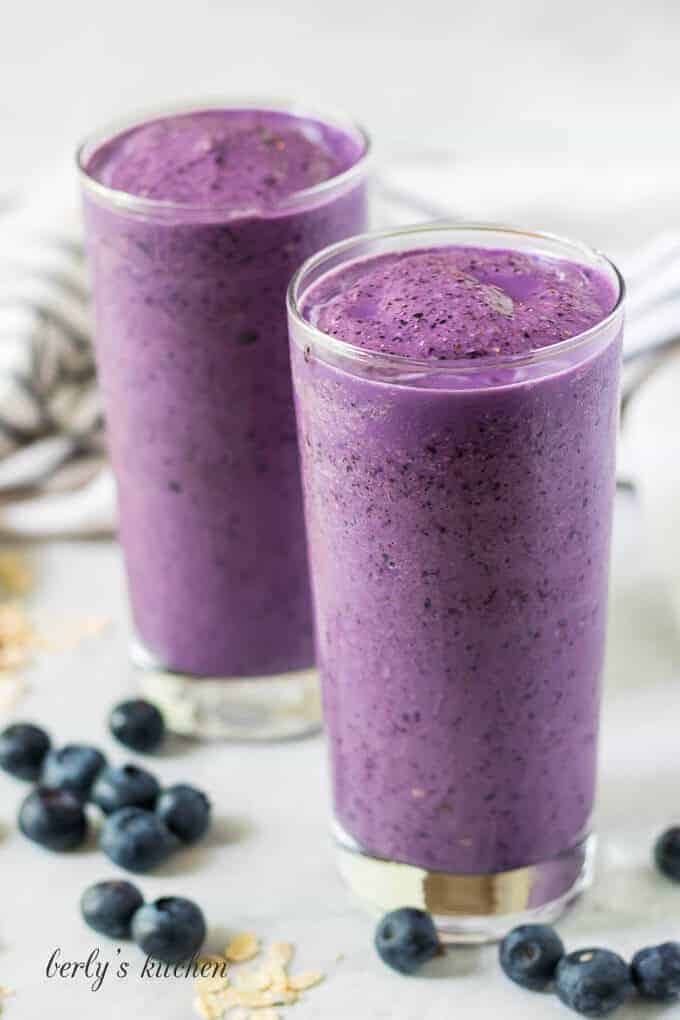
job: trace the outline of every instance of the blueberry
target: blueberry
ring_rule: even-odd
[[[632,980],[643,998],[664,1002],[669,1002],[680,998],[680,942],[667,942],[660,945],[641,949],[634,955],[631,965]]]
[[[54,789],[68,790],[84,801],[88,799],[94,782],[98,774],[106,766],[106,759],[100,751],[92,746],[72,744],[48,753],[44,761],[41,778],[42,785]]]
[[[160,712],[153,704],[141,699],[136,699],[123,702],[114,707],[109,717],[109,728],[113,736],[120,742],[131,749],[141,752],[150,752],[159,747],[165,737],[165,726],[163,718]]]
[[[18,821],[19,827],[23,834],[33,841],[52,850],[61,851],[75,849],[83,844],[87,835],[87,820],[83,806],[79,798],[67,790],[55,790],[37,786],[26,798],[20,808]]]
[[[554,978],[557,966],[564,953],[564,944],[552,927],[538,924],[527,924],[515,928],[501,941],[499,954],[500,964],[504,972],[512,981],[525,988],[533,990],[544,990]]]
[[[103,827],[100,839],[100,848],[113,862],[126,869],[135,872],[145,872],[153,868],[165,860],[176,846],[176,841],[159,817],[152,812],[135,807],[124,807],[108,817]]]
[[[433,922],[429,914],[416,908],[400,908],[385,915],[378,924],[375,934],[374,941],[378,954],[387,965],[404,974],[411,974],[440,952],[440,942]]]
[[[209,800],[203,792],[187,784],[178,784],[163,791],[158,801],[156,811],[171,832],[183,843],[190,844],[197,842],[204,836],[209,826],[211,808]]]
[[[40,777],[43,761],[51,746],[50,738],[44,730],[30,723],[18,723],[9,726],[0,733],[0,768],[20,779],[35,781]]]
[[[610,1013],[622,1004],[632,992],[629,968],[620,956],[608,950],[596,948],[588,948],[573,952],[562,958],[556,969],[556,992],[562,1002],[577,1012],[590,1017],[601,1017]]]
[[[132,924],[132,935],[135,942],[149,956],[167,963],[178,963],[188,959],[200,950],[206,935],[206,926],[203,914],[199,907],[191,901],[180,897],[165,897],[157,900],[142,907],[134,916]]]
[[[159,783],[152,774],[132,764],[116,768],[106,767],[99,775],[92,790],[91,799],[105,814],[109,815],[124,807],[132,806],[150,810],[154,808],[160,792]]]
[[[132,883],[122,880],[100,882],[91,886],[82,895],[80,904],[83,917],[87,924],[96,931],[113,938],[130,938],[131,926],[133,916],[139,908],[143,906],[144,900],[138,889]]]
[[[680,881],[680,825],[668,829],[657,839],[654,849],[654,858],[659,871],[667,877],[675,881]]]

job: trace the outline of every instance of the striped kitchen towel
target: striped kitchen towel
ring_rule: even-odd
[[[103,423],[92,352],[86,276],[77,209],[68,214],[56,204],[57,215],[45,215],[45,201],[24,205],[8,200],[0,212],[0,531],[19,535],[90,534],[111,532],[115,525],[113,483],[106,459]]]
[[[91,345],[89,299],[74,170],[67,166],[52,175],[50,188],[40,188],[29,203],[0,198],[0,533],[19,535],[106,534],[116,530],[114,483],[106,457],[104,428]],[[657,237],[622,263],[629,285],[624,398],[631,398],[652,369],[656,369],[680,337],[680,233]],[[455,167],[437,165],[437,177],[423,178],[423,160],[415,162],[418,176],[405,178],[393,169],[379,176],[374,188],[373,225],[381,228],[434,219],[452,219],[467,212],[447,206],[446,196],[454,192]]]

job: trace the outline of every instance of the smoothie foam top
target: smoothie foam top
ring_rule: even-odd
[[[110,188],[142,198],[219,208],[224,206],[268,208],[299,192],[315,186],[350,169],[364,154],[363,139],[321,121],[280,111],[249,109],[224,109],[199,111],[164,117],[142,123],[113,137],[96,149],[87,162],[86,171],[91,177]]]
[[[304,317],[321,331],[360,348],[425,360],[470,359],[527,353],[571,338],[597,324],[612,311],[618,298],[613,283],[599,270],[573,262],[525,252],[458,246],[445,246],[376,256],[352,262],[322,277],[305,295],[302,307]]]

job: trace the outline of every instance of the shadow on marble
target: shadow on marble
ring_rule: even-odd
[[[154,876],[167,877],[187,874],[205,868],[211,855],[222,847],[246,840],[252,836],[254,829],[251,821],[244,817],[214,818],[206,838],[195,846],[179,849],[165,862],[153,871]]]
[[[197,739],[168,732],[161,746],[153,752],[149,754],[139,756],[150,765],[155,760],[175,759],[194,754],[201,743]]]
[[[255,828],[251,819],[244,816],[230,816],[228,817],[216,817],[212,820],[210,828],[201,845],[206,848],[215,848],[236,843],[240,843],[252,838]]]
[[[653,861],[653,847],[657,838],[663,830],[679,820],[664,813],[663,805],[677,803],[678,769],[669,763],[662,768],[658,767],[639,772],[632,790],[630,776],[607,775],[595,825],[599,838],[593,885],[563,921],[564,930],[571,935],[606,928],[621,930],[668,925],[668,938],[674,937],[680,912],[680,886],[658,872]]]
[[[442,954],[431,961],[420,971],[419,977],[430,980],[447,979],[469,975],[481,970],[481,954],[484,948],[479,946],[448,945]]]

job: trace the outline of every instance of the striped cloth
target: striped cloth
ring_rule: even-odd
[[[0,201],[0,465],[0,532],[17,535],[106,534],[116,529],[114,482],[106,459],[104,427],[92,353],[89,302],[79,214],[73,188],[75,175],[69,170],[69,183],[61,189],[72,196],[70,211],[54,216],[55,202],[51,196],[23,205]],[[629,287],[624,406],[680,339],[680,235],[668,234],[654,240],[624,264]],[[374,225],[385,227],[456,215],[443,204],[444,187],[424,198],[394,176],[377,181],[374,196]]]
[[[32,535],[109,533],[115,526],[113,485],[106,459],[104,427],[92,353],[85,263],[77,211],[61,217],[62,223],[45,222],[37,206],[0,208],[0,447],[0,529],[7,533]]]

